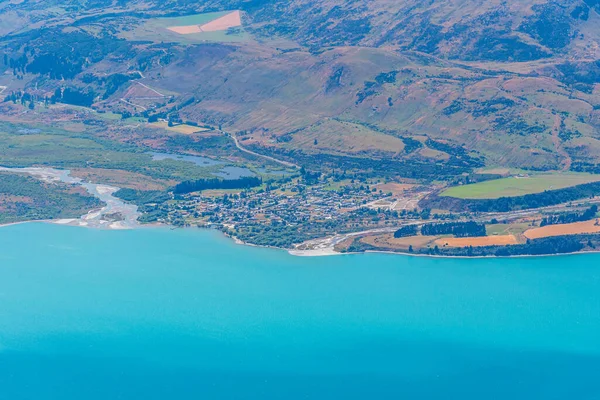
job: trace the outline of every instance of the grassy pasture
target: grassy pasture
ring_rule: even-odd
[[[473,184],[451,187],[440,194],[444,196],[466,199],[494,199],[502,197],[511,197],[542,192],[548,190],[554,190],[593,182],[600,181],[600,175],[596,175],[581,173],[557,173],[553,174],[544,174],[534,175],[527,177],[512,177],[493,180]]]
[[[190,15],[181,17],[159,18],[144,20],[130,30],[120,32],[119,36],[128,40],[147,40],[155,42],[172,42],[186,44],[196,43],[208,41],[211,42],[236,42],[248,40],[248,35],[241,27],[232,31],[221,31],[205,32],[186,34],[181,34],[168,30],[169,27],[196,25],[202,25],[224,16],[232,11],[225,11]]]
[[[341,153],[339,149],[344,149],[347,153],[360,154],[364,152],[374,152],[401,153],[404,149],[405,145],[403,141],[399,138],[381,133],[364,126],[350,122],[333,120],[332,119],[323,121],[308,127],[302,131],[293,135],[292,139],[286,146],[292,149],[301,148],[308,152],[323,152],[335,154]]]
[[[76,168],[85,169],[101,169],[126,171],[144,176],[158,180],[175,181],[212,177],[211,172],[215,172],[214,168],[198,166],[192,163],[178,160],[169,160],[153,161],[151,155],[145,152],[145,149],[109,141],[95,137],[91,134],[72,132],[56,128],[30,129],[24,129],[29,127],[18,125],[0,123],[0,166],[12,167],[49,166],[57,168],[70,169]]]
[[[501,235],[515,235],[522,234],[532,226],[528,223],[520,223],[504,224],[501,223],[497,224],[492,224],[486,225],[486,232],[488,236]]]

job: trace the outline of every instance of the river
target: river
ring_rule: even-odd
[[[96,228],[127,229],[139,227],[138,218],[141,214],[138,211],[137,206],[123,201],[113,195],[120,188],[112,186],[101,184],[86,182],[79,178],[72,177],[69,170],[60,170],[52,168],[42,167],[12,168],[0,167],[0,171],[27,174],[35,177],[46,182],[61,182],[73,185],[78,185],[84,188],[92,195],[104,203],[104,205],[101,209],[93,210],[79,218],[48,221],[54,223],[59,224],[80,226]],[[114,220],[114,216],[118,216],[118,220]]]

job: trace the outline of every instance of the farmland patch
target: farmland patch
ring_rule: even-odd
[[[472,184],[452,187],[441,193],[441,196],[452,197],[464,199],[496,199],[502,197],[512,197],[543,192],[547,190],[555,190],[593,182],[600,181],[600,175],[585,174],[577,173],[558,173],[554,174],[544,174],[528,176],[518,176],[493,180]]]
[[[436,240],[435,244],[439,246],[456,247],[468,247],[470,246],[475,247],[505,245],[509,245],[518,244],[518,238],[514,235],[510,234],[508,235],[502,235],[478,237],[454,238],[441,238]]]
[[[524,235],[529,239],[535,239],[547,237],[567,235],[571,235],[591,233],[596,233],[600,232],[600,225],[595,218],[594,220],[571,223],[568,224],[552,225],[527,230]]]
[[[238,10],[229,11],[198,14],[180,17],[156,18],[145,20],[141,22],[131,30],[120,32],[121,36],[129,40],[147,40],[158,42],[196,43],[201,42],[231,42],[247,40],[247,34],[242,27],[241,15]]]

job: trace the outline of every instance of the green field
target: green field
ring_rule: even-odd
[[[0,123],[0,166],[11,167],[47,166],[61,169],[80,168],[96,168],[134,172],[153,178],[179,181],[212,177],[211,173],[219,170],[223,166],[214,166],[202,167],[189,162],[177,160],[169,160],[153,161],[152,156],[148,153],[149,149],[107,140],[94,135],[92,129],[85,133],[71,132],[56,128],[30,126],[4,123]]]
[[[134,26],[133,29],[122,32],[118,35],[128,40],[147,40],[157,42],[172,42],[186,44],[190,44],[202,42],[237,42],[247,40],[248,35],[241,26],[231,32],[225,31],[206,32],[187,34],[183,35],[169,30],[166,28],[178,26],[201,25],[207,23],[223,16],[232,11],[217,12],[191,15],[181,17],[161,18],[157,18],[140,21],[139,25]]]
[[[502,197],[511,197],[542,192],[546,190],[554,190],[591,182],[600,181],[600,175],[596,175],[581,173],[557,173],[555,174],[546,174],[534,175],[527,177],[512,177],[487,181],[473,184],[451,187],[441,193],[441,196],[452,197],[466,199],[494,199]]]
[[[512,224],[494,224],[486,225],[486,232],[488,236],[499,235],[503,235],[514,234],[512,235],[521,234],[532,227],[529,223],[514,223]]]

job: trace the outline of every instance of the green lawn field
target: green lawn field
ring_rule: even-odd
[[[542,192],[546,190],[553,190],[598,181],[600,181],[600,175],[596,175],[581,173],[558,173],[554,174],[544,174],[521,177],[512,177],[487,181],[473,184],[451,187],[441,193],[441,196],[445,196],[466,199],[494,199],[502,197],[511,197]]]

